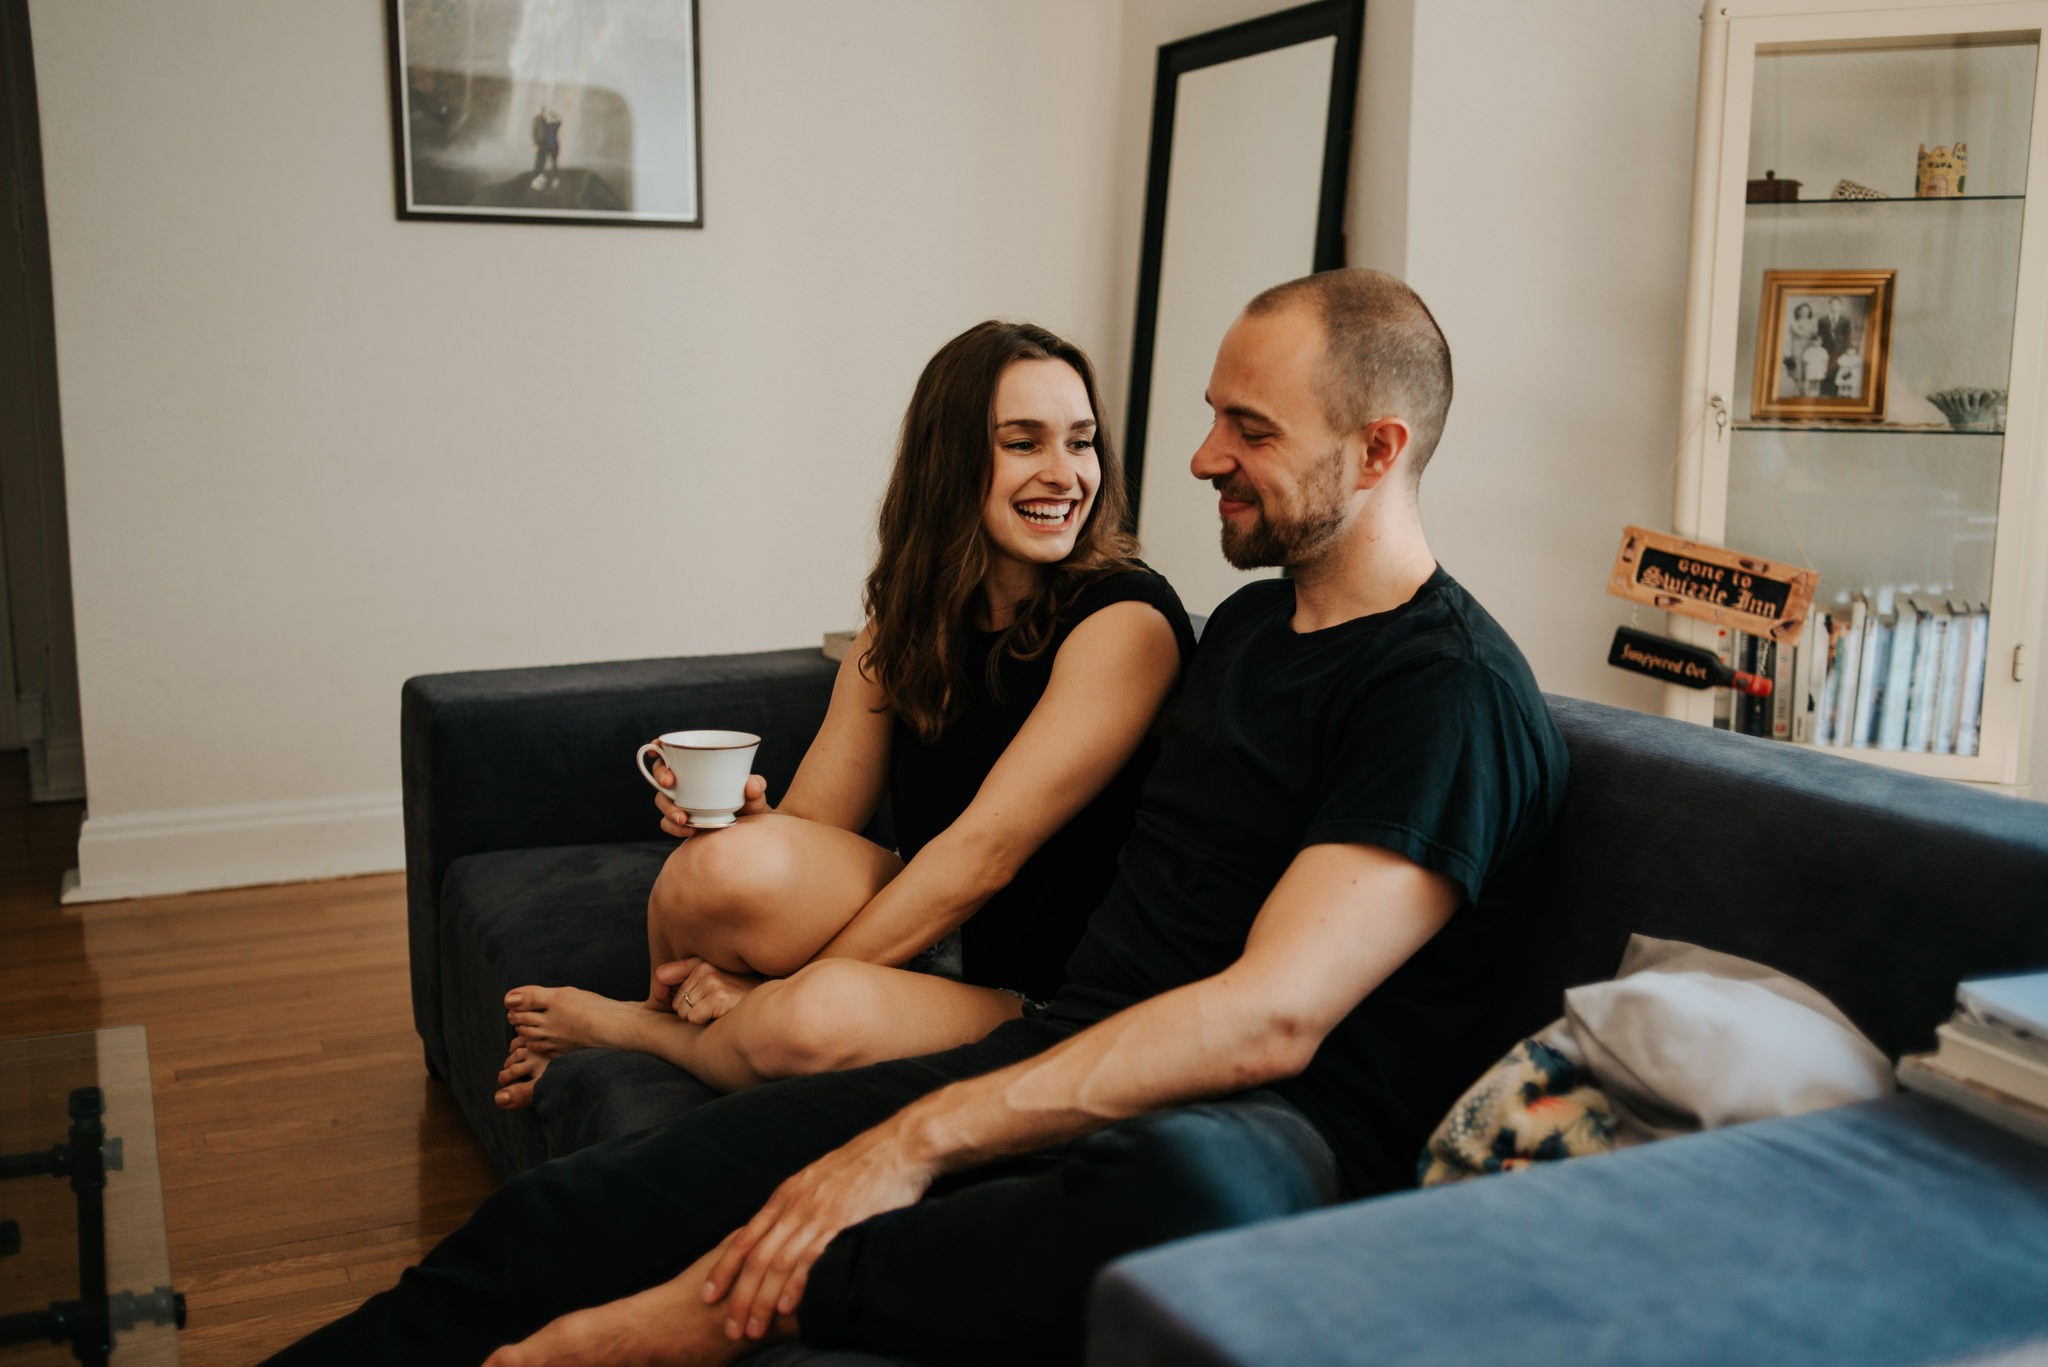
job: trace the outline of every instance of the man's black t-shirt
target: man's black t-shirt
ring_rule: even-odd
[[[1500,920],[1514,908],[1531,858],[1559,804],[1567,773],[1567,753],[1525,661],[1501,627],[1441,568],[1402,607],[1306,634],[1293,631],[1294,584],[1276,579],[1246,586],[1215,611],[1187,674],[1113,885],[1069,963],[1067,983],[1048,1014],[1089,1023],[1148,997],[1220,972],[1242,955],[1251,922],[1297,852],[1316,843],[1365,843],[1386,848],[1457,883],[1462,903],[1448,924],[1335,1027],[1304,1074],[1274,1085],[1328,1138],[1357,1196],[1412,1183],[1416,1156],[1440,1116],[1490,1061],[1475,1035],[1493,972]]]

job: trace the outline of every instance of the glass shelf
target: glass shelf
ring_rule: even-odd
[[[1834,208],[1899,204],[1925,205],[1993,201],[2024,201],[2025,194],[1996,194],[1992,195],[1970,195],[1923,198],[1902,196],[1885,196],[1873,198],[1825,198],[1770,201],[1749,201],[1745,206],[1749,210],[1826,206]]]
[[[1889,584],[1902,594],[1910,587],[1984,603],[1992,600],[1992,567],[2004,464],[2002,434],[1982,434],[1992,440],[1958,441],[1948,427],[1917,431],[1895,428],[1887,440],[1844,441],[1838,432],[1789,427],[1739,430],[1730,441],[1724,543],[1758,556],[1813,567],[1821,574],[1820,604],[1832,604],[1839,591],[1874,593]]]
[[[2003,437],[2003,428],[1975,429],[1957,429],[1945,423],[1921,424],[1850,422],[1774,422],[1740,421],[1733,424],[1737,431],[1756,431],[1915,435],[1978,437]]]

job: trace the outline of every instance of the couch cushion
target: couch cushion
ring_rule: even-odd
[[[1489,1026],[1499,1053],[1555,1018],[1563,988],[1612,977],[1632,932],[1683,941],[1759,961],[1809,985],[1837,1005],[1888,1057],[1932,1047],[1934,1026],[1949,1014],[1958,980],[2048,965],[2048,917],[2039,913],[2048,877],[2048,806],[1805,749],[1553,695],[1546,698],[1571,751],[1571,773],[1563,806],[1541,856],[1537,894],[1515,926],[1510,973],[1496,988]]]
[[[509,1176],[553,1156],[533,1111],[503,1112],[494,1104],[495,1079],[513,1037],[501,1004],[505,991],[525,983],[574,985],[614,997],[639,999],[647,984],[646,902],[656,877],[676,841],[631,844],[559,846],[471,855],[453,862],[444,883],[441,909],[442,1031],[448,1058],[445,1081],[501,1173]]]
[[[415,677],[402,690],[401,740],[415,1020],[434,1063],[450,1066],[443,1040],[438,921],[446,871],[461,856],[499,850],[634,841],[654,833],[650,792],[632,773],[627,759],[638,742],[678,727],[711,726],[752,731],[764,738],[755,762],[776,795],[784,791],[825,713],[837,668],[814,647],[763,653],[468,672]],[[877,827],[887,828],[886,812],[877,812]]]
[[[552,1063],[534,1089],[534,1112],[541,1124],[549,1156],[558,1157],[599,1142],[632,1133],[679,1117],[720,1094],[682,1069],[648,1055],[587,1048],[569,1053]]]
[[[1372,1200],[1243,1231],[1191,1240],[1120,1260],[1096,1281],[1089,1361],[1133,1367],[1280,1363],[1469,1364],[1473,1367],[1600,1363],[1685,1367],[1748,1363],[1851,1367],[1944,1363],[2030,1341],[2048,1349],[2048,1151],[1922,1097],[1898,1095],[1873,1102],[1717,1130],[1578,1161]]]

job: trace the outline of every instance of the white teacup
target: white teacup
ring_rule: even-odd
[[[731,826],[745,800],[745,787],[761,737],[754,734],[727,730],[690,730],[667,733],[639,747],[633,760],[640,775],[687,813],[689,825],[700,830]],[[657,753],[676,778],[673,788],[659,785],[645,763],[648,754]]]

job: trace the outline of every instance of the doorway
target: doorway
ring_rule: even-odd
[[[58,402],[49,246],[27,0],[0,0],[0,189],[7,197],[0,223],[0,657],[0,749],[25,749],[32,802],[76,801],[85,795],[85,779]]]

